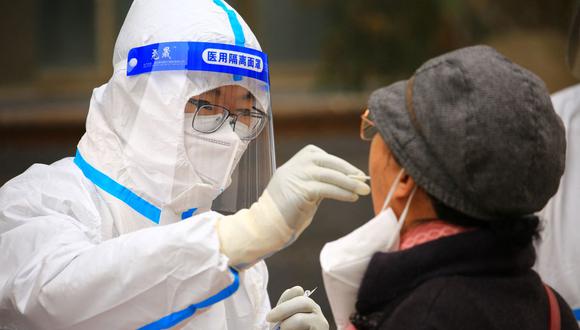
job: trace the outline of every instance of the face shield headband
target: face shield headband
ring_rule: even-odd
[[[127,64],[127,76],[131,76],[158,71],[171,71],[178,70],[201,71],[232,74],[235,82],[241,80],[243,76],[262,81],[269,87],[269,75],[267,54],[254,49],[226,44],[195,42],[167,42],[148,45],[131,49],[128,55]]]

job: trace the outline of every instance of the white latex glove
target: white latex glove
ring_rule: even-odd
[[[353,202],[358,200],[358,195],[367,195],[370,191],[369,186],[364,182],[349,176],[366,176],[363,172],[342,159],[327,153],[323,150],[310,144],[304,148],[276,171],[266,189],[282,214],[288,226],[300,233],[310,224],[320,202],[325,198]]]
[[[321,201],[325,198],[353,202],[357,200],[359,195],[367,195],[371,188],[359,178],[350,177],[364,177],[365,173],[344,160],[329,154],[317,147],[310,145],[300,151],[276,171],[260,199],[248,209],[243,209],[232,215],[221,218],[217,224],[222,252],[231,259],[229,265],[240,268],[244,268],[270,255],[292,243],[310,223]]]
[[[329,329],[329,325],[322,312],[320,307],[310,297],[305,297],[303,287],[297,286],[285,291],[281,296],[276,307],[267,314],[267,322],[276,323],[280,322],[280,330],[325,330]]]

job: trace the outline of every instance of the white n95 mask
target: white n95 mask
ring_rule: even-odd
[[[400,236],[400,232],[416,190],[416,186],[413,190],[398,222],[395,214],[389,205],[403,171],[401,169],[391,187],[380,212],[372,219],[349,234],[337,240],[325,244],[320,255],[320,260],[325,288],[336,324],[338,329],[346,329],[350,323],[349,318],[355,311],[355,305],[359,288],[364,274],[374,253],[379,252],[389,252],[398,250]]]
[[[248,141],[241,140],[239,136],[232,129],[229,122],[224,122],[218,130],[212,133],[203,133],[195,131],[191,126],[194,114],[190,113],[185,113],[184,130],[185,147],[190,161],[193,165],[196,172],[204,183],[208,184],[217,189],[218,193],[222,192],[231,184],[231,176],[245,151],[248,145]]]

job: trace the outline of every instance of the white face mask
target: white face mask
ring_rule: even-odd
[[[400,237],[400,232],[416,190],[416,186],[412,191],[399,220],[389,205],[398,183],[404,171],[401,169],[390,189],[381,210],[374,218],[344,237],[326,244],[321,251],[320,258],[325,288],[338,329],[346,329],[350,323],[349,318],[351,314],[355,312],[355,305],[359,288],[364,274],[374,253],[379,252],[392,252],[398,249]]]
[[[241,140],[237,134],[232,129],[229,122],[225,122],[216,132],[210,133],[201,133],[194,130],[191,126],[194,114],[190,113],[185,114],[184,127],[185,145],[189,159],[195,170],[204,183],[208,184],[217,189],[218,193],[222,192],[228,187],[231,182],[231,176],[248,145],[248,141]]]

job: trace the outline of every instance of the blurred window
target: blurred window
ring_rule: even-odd
[[[327,14],[324,7],[314,1],[298,0],[253,0],[256,12],[253,16],[257,18],[255,30],[258,38],[269,55],[271,61],[316,62],[320,61],[321,48],[328,24]]]
[[[41,66],[50,68],[55,67],[87,66],[96,64],[95,19],[95,0],[40,0],[38,35],[38,60]]]
[[[133,0],[116,0],[115,9],[116,22],[115,31],[117,35],[120,30],[121,28],[125,18],[128,12]]]

